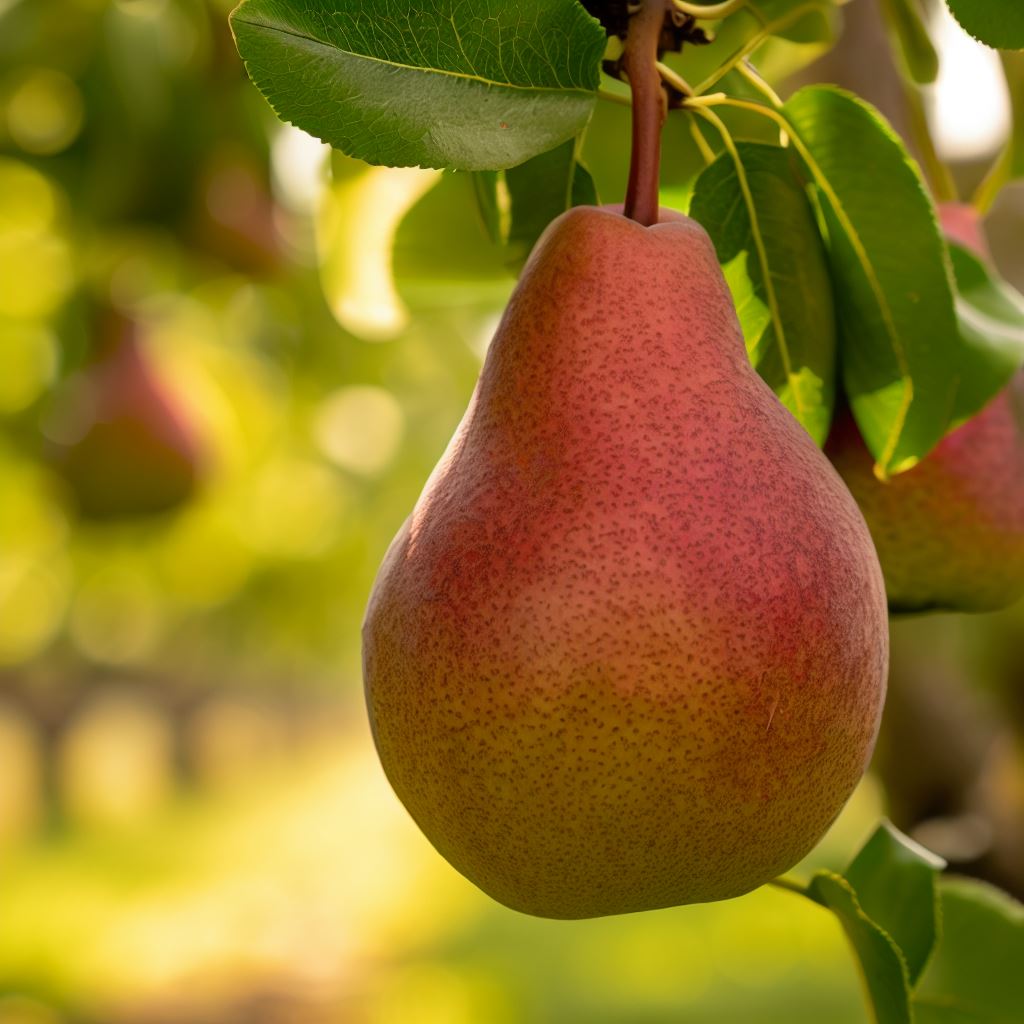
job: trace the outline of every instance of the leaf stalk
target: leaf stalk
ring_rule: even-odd
[[[682,13],[698,19],[719,20],[741,9],[746,6],[747,0],[725,0],[719,3],[707,5],[692,3],[687,0],[672,0],[673,6]]]

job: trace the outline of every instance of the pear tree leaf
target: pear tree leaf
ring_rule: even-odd
[[[915,984],[934,949],[940,929],[937,888],[937,879],[946,862],[919,845],[886,822],[882,822],[848,867],[844,876],[854,889],[861,910],[886,931],[902,952],[907,968],[909,984]]]
[[[577,158],[578,140],[572,139],[549,151],[503,172],[474,172],[474,187],[481,218],[492,241],[503,248],[506,265],[517,272],[525,262],[535,243],[549,223],[573,205],[597,205],[597,194],[593,179],[587,169]]]
[[[950,241],[949,248],[957,283],[956,309],[962,336],[973,357],[970,362],[972,372],[961,380],[954,420],[959,423],[981,410],[1009,381],[1024,362],[1024,297],[1002,278],[992,266],[964,247]]]
[[[243,0],[230,17],[235,40],[249,75],[280,117],[350,155],[376,165],[498,169],[514,166],[575,136],[588,121],[595,101],[606,37],[599,24],[574,0],[472,0],[441,0],[425,5],[407,5],[394,0]]]
[[[813,86],[799,90],[782,108],[793,143],[803,160],[820,205],[836,299],[843,380],[857,424],[876,461],[876,472],[883,476],[911,468],[944,436],[952,418],[960,374],[972,372],[970,353],[961,338],[955,314],[951,268],[934,209],[918,169],[893,131],[869,104],[835,87]]]
[[[524,262],[543,231],[549,223],[572,205],[573,185],[576,175],[576,140],[570,140],[557,148],[510,169],[504,173],[509,196],[511,216],[507,241],[509,263],[519,266]]]
[[[927,32],[918,0],[881,0],[881,8],[883,16],[898,44],[899,53],[906,72],[914,82],[929,85],[937,79],[939,67],[939,58]]]
[[[598,205],[600,201],[594,177],[584,163],[577,159],[574,164],[570,196],[570,206],[591,205]]]
[[[981,42],[991,47],[1009,50],[1024,49],[1024,5],[1014,0],[946,0],[950,10],[963,29]]]
[[[503,209],[502,197],[499,193],[503,180],[499,171],[475,171],[470,174],[481,223],[489,239],[495,244],[503,244],[508,232],[507,211]]]
[[[913,995],[913,1007],[917,1024],[1020,1024],[1024,1011],[1024,906],[1006,894],[988,884],[965,878],[945,877],[939,883],[942,918],[942,938]]]
[[[1010,179],[1024,179],[1024,52],[1005,52],[1000,55],[1011,103],[1012,119],[1011,135],[1008,145],[1010,166]]]
[[[435,186],[414,204],[402,219],[394,238],[392,254],[393,271],[398,291],[411,299],[429,295],[432,307],[440,302],[469,305],[493,296],[503,299],[508,291],[508,271],[501,251],[473,216],[475,173],[444,171]],[[439,258],[439,252],[443,247],[443,258]]]
[[[779,147],[755,143],[738,143],[739,166],[727,152],[699,175],[689,211],[709,232],[734,299],[751,362],[781,400],[819,444],[823,444],[831,424],[835,391],[836,331],[831,286],[821,239],[807,195],[793,174],[791,153]]]
[[[903,954],[890,935],[865,913],[850,882],[840,874],[823,870],[812,876],[808,891],[810,896],[835,913],[856,954],[874,1012],[876,1024],[912,1024],[908,970]]]

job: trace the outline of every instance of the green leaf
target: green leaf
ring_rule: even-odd
[[[573,139],[516,167],[503,172],[476,172],[473,176],[478,208],[486,230],[494,243],[503,247],[506,266],[517,272],[528,257],[540,235],[551,221],[574,205],[597,205],[596,187],[589,171],[576,159],[577,141]]]
[[[280,117],[352,156],[377,165],[496,169],[514,166],[576,135],[587,122],[594,104],[606,38],[598,23],[574,0],[476,0],[473,4],[450,0],[415,6],[388,0],[244,0],[230,17],[236,43],[250,76]]]
[[[499,194],[500,171],[474,171],[471,176],[478,212],[487,235],[494,244],[502,244],[507,236],[507,225],[503,223],[505,216]]]
[[[908,1024],[912,1023],[907,967],[899,948],[888,934],[865,914],[849,881],[837,873],[819,870],[809,884],[809,894],[836,914],[857,956],[874,1011],[876,1024]]]
[[[936,879],[946,862],[901,833],[888,822],[883,822],[850,864],[844,876],[854,889],[861,909],[892,938],[903,954],[911,986],[917,981],[934,948],[939,931]]]
[[[1020,1024],[1024,1009],[1024,906],[992,886],[970,879],[944,878],[940,883],[943,930],[942,939],[913,997],[916,1021],[920,1024]]]
[[[831,87],[815,86],[799,90],[783,107],[795,146],[806,164],[817,193],[828,238],[829,263],[835,288],[843,379],[860,431],[876,460],[876,470],[883,476],[910,468],[945,435],[952,415],[958,380],[969,355],[958,331],[948,259],[934,210],[918,170],[896,135],[870,106],[850,94]]]
[[[571,206],[576,165],[576,140],[571,140],[552,150],[505,172],[505,179],[509,195],[511,217],[507,241],[509,262],[517,266],[524,263],[534,244],[548,224]]]
[[[962,336],[972,355],[969,374],[965,373],[958,392],[954,422],[961,422],[981,410],[1009,381],[1024,362],[1024,297],[1000,277],[993,267],[962,246],[950,242],[949,247],[956,278],[958,294],[956,308]]]
[[[738,143],[739,167],[727,152],[699,175],[689,212],[709,231],[734,299],[751,362],[773,390],[819,444],[823,444],[831,424],[835,391],[836,336],[832,292],[819,231],[805,193],[792,174],[791,154],[779,147],[753,143]]]
[[[925,26],[918,0],[881,0],[882,13],[899,46],[899,52],[906,72],[913,81],[923,84],[930,84],[936,80],[939,68],[939,59]]]
[[[465,301],[459,297],[462,292],[474,292],[478,298],[498,290],[498,295],[507,291],[508,273],[501,252],[472,216],[476,174],[446,171],[440,175],[438,183],[417,202],[402,219],[395,234],[392,254],[393,270],[399,292],[403,294],[411,289],[432,294],[432,305]]]
[[[1024,178],[1024,53],[1015,52],[1000,54],[1011,103],[1012,117],[1011,137],[1008,144],[1010,148],[1010,178],[1017,179]]]
[[[570,206],[591,205],[598,205],[600,201],[595,180],[587,167],[577,159],[574,166],[570,200]]]
[[[1024,48],[1024,6],[1015,0],[947,0],[948,5],[957,21],[972,36],[990,47],[1012,50]]]

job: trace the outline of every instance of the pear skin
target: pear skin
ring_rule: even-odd
[[[888,638],[883,580],[863,517],[831,465],[749,365],[734,308],[709,237],[696,222],[667,210],[653,227],[643,227],[608,209],[577,207],[554,221],[537,243],[494,338],[468,411],[409,518],[389,548],[370,597],[364,628],[364,674],[371,725],[383,767],[400,799],[442,856],[492,897],[517,910],[550,918],[583,918],[735,897],[792,867],[816,844],[856,787],[873,749],[885,690]]]
[[[1005,607],[1024,595],[1024,372],[1020,372],[980,413],[949,434],[913,468],[883,483],[873,476],[873,461],[848,411],[836,420],[825,450],[859,503],[871,530],[884,573],[890,607],[894,612],[949,611],[990,611]]]
[[[912,469],[882,483],[873,476],[873,461],[849,412],[839,415],[825,449],[861,507],[872,534],[883,570],[890,607],[895,612],[948,611],[988,611],[1005,607],[1024,595],[1024,370],[978,414],[950,433]],[[989,251],[974,210],[960,204],[942,204],[938,211],[945,234],[985,258]]]

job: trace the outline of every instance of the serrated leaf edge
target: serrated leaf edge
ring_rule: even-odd
[[[819,869],[811,879],[810,887],[813,887],[815,878],[825,877],[835,882],[848,893],[851,898],[857,918],[865,923],[885,940],[897,958],[906,996],[907,1020],[913,1022],[913,1011],[911,1003],[912,987],[909,981],[909,969],[903,951],[890,934],[862,909],[855,888],[842,874],[825,869]],[[877,1021],[878,1017],[866,972],[858,952],[854,949],[859,971],[866,991],[873,1015]],[[846,929],[841,915],[837,914],[840,924]],[[835,914],[835,910],[826,903],[825,905]]]
[[[1008,49],[1019,49],[1021,48],[1002,47],[997,44],[992,43],[982,38],[978,35],[970,28],[964,24],[950,0],[946,0],[946,4],[947,8],[960,28],[969,36],[977,42],[989,49],[993,50]]]

